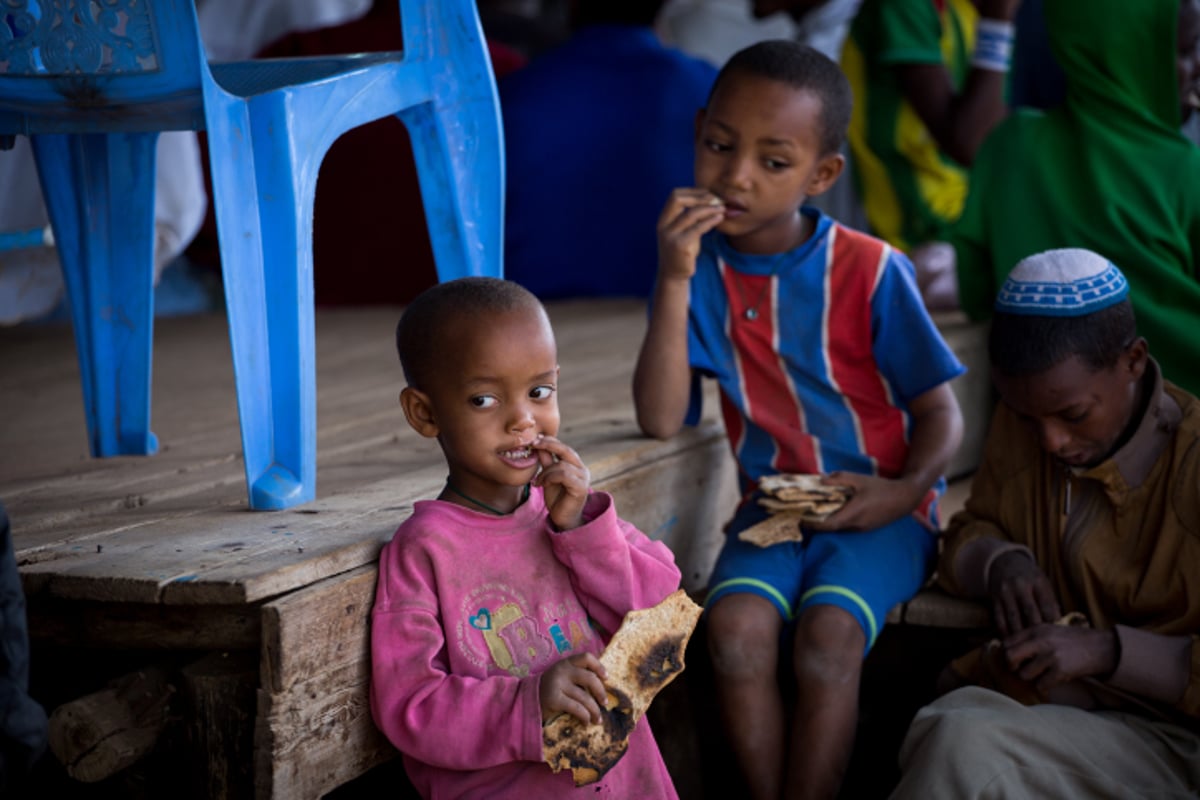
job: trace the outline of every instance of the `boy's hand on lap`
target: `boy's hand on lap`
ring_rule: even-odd
[[[539,695],[543,724],[561,713],[571,714],[585,724],[599,723],[601,719],[601,709],[607,699],[607,691],[602,683],[607,673],[598,658],[590,653],[581,653],[564,659],[554,664],[539,677]]]
[[[725,208],[721,199],[708,190],[688,187],[675,189],[669,198],[659,219],[657,226],[659,257],[659,279],[690,279],[695,272],[701,238],[706,233],[716,227],[724,220]]]
[[[843,507],[823,520],[804,523],[804,528],[816,531],[862,531],[876,529],[912,513],[924,495],[924,490],[914,496],[914,488],[907,482],[850,472],[838,471],[828,474],[822,482],[829,485],[845,486],[852,489],[852,493]]]
[[[543,488],[545,501],[552,524],[559,530],[568,530],[578,527],[583,522],[583,511],[590,489],[590,472],[574,450],[554,437],[542,435],[531,444],[541,463],[541,469],[533,480],[533,484]]]
[[[1118,648],[1115,631],[1049,623],[1028,627],[1004,640],[1005,655],[1008,666],[1024,680],[1033,683],[1044,694],[1054,687],[1083,677],[1108,676],[1115,670],[1118,662]]]
[[[1060,618],[1062,612],[1048,577],[1026,552],[1008,552],[997,557],[990,567],[988,589],[993,601],[993,616],[1001,635],[1007,637],[1034,626],[1054,622]]]

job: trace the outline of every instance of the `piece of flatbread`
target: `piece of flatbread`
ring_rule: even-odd
[[[654,607],[629,612],[599,658],[607,673],[608,698],[599,724],[585,724],[570,714],[559,714],[543,725],[543,756],[554,772],[571,769],[576,787],[596,782],[624,755],[630,734],[657,694],[683,670],[686,646],[703,609],[691,600],[683,589],[679,589]]]
[[[822,475],[785,473],[765,476],[759,479],[758,486],[761,491],[770,497],[783,501],[823,500],[846,499],[852,493],[848,487],[822,484]]]
[[[793,513],[778,513],[770,515],[760,522],[741,531],[738,535],[739,539],[761,547],[766,547],[783,542],[798,542],[803,540],[803,533],[800,527],[805,518],[803,514]]]
[[[827,516],[842,507],[846,501],[840,498],[830,499],[790,501],[780,501],[770,497],[763,497],[758,500],[758,504],[772,513],[790,513],[804,515],[811,519]]]

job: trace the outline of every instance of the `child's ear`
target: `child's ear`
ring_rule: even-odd
[[[840,152],[826,155],[818,162],[805,194],[810,197],[820,195],[829,189],[836,181],[843,171],[845,164],[845,157]]]
[[[409,425],[422,436],[429,438],[435,438],[438,434],[439,430],[433,414],[433,409],[428,396],[424,393],[411,387],[405,387],[400,394],[399,401]]]

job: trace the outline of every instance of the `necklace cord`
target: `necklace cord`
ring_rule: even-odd
[[[494,507],[467,495],[447,480],[446,487],[449,491],[463,499],[497,516],[507,516],[510,512],[504,512]],[[518,507],[528,499],[530,492],[530,484],[525,484],[523,488],[521,499],[518,504]]]

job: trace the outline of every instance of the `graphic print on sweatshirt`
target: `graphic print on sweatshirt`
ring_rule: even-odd
[[[540,602],[533,610],[525,594],[513,586],[502,583],[488,583],[470,592],[463,600],[457,629],[460,652],[473,664],[488,671],[497,668],[519,678],[539,673],[567,653],[588,649],[583,645],[597,638],[585,611],[574,596]]]

